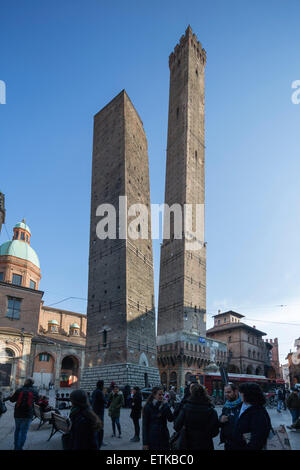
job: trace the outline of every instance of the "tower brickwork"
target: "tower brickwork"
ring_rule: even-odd
[[[193,209],[193,231],[196,225],[196,204],[205,204],[205,108],[204,95],[205,91],[204,76],[206,60],[206,53],[189,26],[184,35],[169,58],[170,78],[168,130],[165,196],[165,203],[171,206],[175,204],[191,204]],[[183,332],[205,334],[206,322],[206,250],[204,246],[194,251],[187,249],[187,238],[176,239],[171,215],[171,231],[169,239],[164,239],[161,250],[158,319],[158,336],[178,331]],[[204,233],[204,211],[198,221],[202,226]]]
[[[93,388],[99,378],[104,379],[107,386],[113,380],[120,385],[130,384],[142,386],[157,383],[159,379],[156,357],[155,317],[152,243],[151,232],[149,173],[147,142],[142,122],[127,94],[124,90],[95,116],[92,173],[91,221],[90,232],[89,282],[88,293],[86,367],[81,385],[88,390]],[[99,239],[97,232],[97,225],[101,219],[96,213],[97,209],[101,204],[111,204],[116,210],[116,238]],[[125,236],[129,226],[139,214],[123,218],[133,204],[144,204],[149,210],[148,226],[146,236],[140,224],[135,224],[135,238]]]

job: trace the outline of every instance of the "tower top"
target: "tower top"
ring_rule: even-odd
[[[202,46],[195,33],[194,34],[190,25],[188,25],[184,35],[181,36],[179,43],[175,46],[174,51],[170,54],[169,59],[169,66],[178,61],[180,62],[180,57],[183,51],[187,51],[189,46],[190,47],[205,66],[206,60],[206,51]]]

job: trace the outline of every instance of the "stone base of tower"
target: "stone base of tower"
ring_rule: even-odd
[[[154,367],[149,367],[141,365],[128,363],[123,363],[119,364],[116,364],[86,368],[82,372],[80,387],[81,388],[88,392],[93,391],[96,387],[97,380],[104,380],[104,386],[108,387],[113,380],[118,386],[122,387],[128,384],[132,387],[137,386],[142,387],[160,385],[160,377],[158,368]]]

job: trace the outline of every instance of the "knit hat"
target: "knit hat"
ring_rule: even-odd
[[[70,399],[72,403],[72,404],[76,405],[80,407],[84,407],[88,406],[88,398],[86,393],[84,390],[78,389],[79,390],[74,390],[70,395]]]

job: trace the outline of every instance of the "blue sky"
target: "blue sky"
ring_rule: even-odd
[[[43,277],[40,285],[47,305],[68,297],[87,298],[88,256],[93,115],[125,87],[143,121],[149,147],[151,203],[163,203],[164,190],[169,80],[168,57],[189,23],[207,52],[206,80],[206,205],[207,277],[207,310],[211,316],[219,310],[233,309],[247,316],[247,322],[268,333],[269,338],[279,337],[282,361],[300,333],[300,269],[299,230],[300,226],[299,151],[300,105],[291,104],[292,82],[300,79],[299,38],[300,3],[292,0],[238,1],[113,1],[89,0],[13,1],[1,3],[0,32],[0,79],[5,81],[7,89],[6,105],[0,105],[0,188],[6,195],[7,217],[0,239],[1,244],[11,236],[13,224],[25,217],[32,230],[32,245],[39,255]],[[61,308],[85,312],[86,301],[75,299],[59,304]],[[154,252],[156,301],[159,275],[159,240],[153,242]]]

